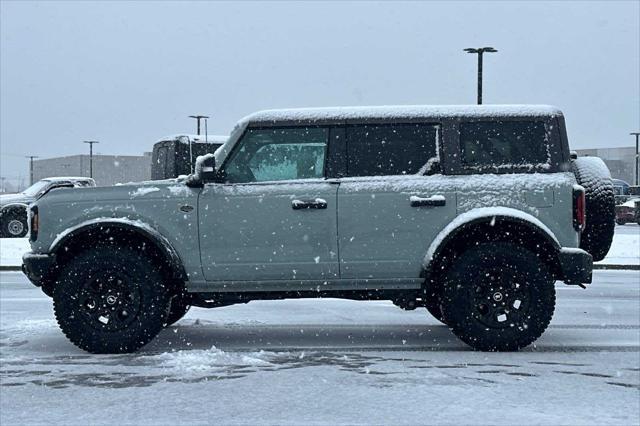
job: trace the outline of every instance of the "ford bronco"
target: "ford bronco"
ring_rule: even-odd
[[[577,158],[570,152],[562,112],[546,106],[441,106],[334,108],[262,111],[240,120],[223,147],[198,159],[195,173],[185,178],[109,187],[54,191],[42,197],[30,209],[31,252],[25,254],[23,269],[32,282],[53,298],[56,319],[65,335],[77,346],[93,353],[135,352],[167,326],[180,319],[190,306],[217,307],[263,299],[334,297],[364,300],[389,300],[404,309],[425,308],[470,347],[480,350],[517,350],[535,341],[548,326],[555,308],[555,280],[581,286],[591,282],[592,262],[603,258],[610,247],[614,225],[614,194],[608,169],[599,158]]]

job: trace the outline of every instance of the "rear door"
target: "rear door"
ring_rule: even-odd
[[[201,254],[204,276],[207,281],[255,281],[258,291],[263,281],[321,280],[338,278],[337,233],[337,213],[336,209],[337,185],[325,180],[324,175],[329,129],[324,127],[271,128],[249,129],[238,143],[222,170],[226,182],[205,185],[199,200],[199,227]]]
[[[440,128],[438,124],[408,123],[404,124],[373,124],[351,125],[346,128],[347,148],[347,177],[342,179],[338,194],[338,224],[341,277],[349,279],[419,278],[424,258],[430,244],[442,228],[456,216],[455,187],[448,179],[440,174],[439,141]]]

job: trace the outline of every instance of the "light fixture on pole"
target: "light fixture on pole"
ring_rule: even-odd
[[[34,175],[33,160],[40,157],[36,156],[26,156],[30,161],[30,185],[33,185],[34,181]]]
[[[639,140],[640,132],[632,132],[629,134],[635,136],[635,184],[636,186],[640,185],[640,167],[639,162],[640,158],[639,145]]]
[[[498,51],[492,47],[483,47],[481,48],[465,48],[464,51],[468,53],[478,54],[477,84],[477,103],[478,105],[482,104],[482,90],[483,68],[483,53],[494,53]]]
[[[90,148],[90,178],[93,178],[93,144],[96,144],[100,142],[98,141],[83,141],[84,143],[89,144]]]
[[[200,134],[201,125],[200,124],[202,119],[208,119],[209,117],[210,116],[200,115],[190,115],[189,118],[193,118],[197,120],[197,135],[201,135]]]

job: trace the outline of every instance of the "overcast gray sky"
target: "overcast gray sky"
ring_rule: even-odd
[[[12,178],[29,175],[26,155],[53,156],[83,153],[88,150],[81,140],[99,139],[98,153],[137,154],[150,150],[154,141],[167,134],[195,131],[189,114],[210,114],[209,133],[226,134],[242,116],[259,109],[313,106],[408,104],[462,104],[475,102],[476,57],[462,52],[464,47],[493,46],[500,51],[486,57],[484,103],[540,103],[558,105],[566,114],[571,148],[629,146],[634,142],[628,132],[640,129],[640,1],[611,2],[536,2],[510,1],[379,3],[243,2],[239,3],[122,1],[109,3],[74,1],[19,2],[2,0],[0,8],[0,125],[1,175]]]

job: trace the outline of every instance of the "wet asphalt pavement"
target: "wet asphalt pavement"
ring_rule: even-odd
[[[386,302],[357,302],[333,299],[264,301],[210,310],[194,309],[136,355],[98,356],[82,352],[69,343],[54,322],[51,301],[17,272],[0,272],[0,424],[51,423],[67,424],[264,423],[386,423],[405,424],[428,423],[575,424],[611,422],[636,425],[640,420],[640,271],[595,271],[593,284],[586,290],[559,284],[555,318],[546,333],[533,345],[518,353],[481,353],[471,351],[423,309],[406,312]]]

